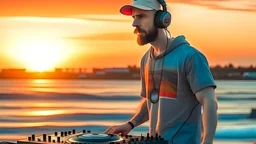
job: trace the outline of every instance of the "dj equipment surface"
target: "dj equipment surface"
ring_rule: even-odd
[[[168,144],[168,141],[164,140],[161,136],[155,135],[157,136],[149,136],[149,133],[146,134],[148,135],[144,137],[143,135],[139,136],[125,135],[125,136],[113,134],[95,133],[93,133],[89,130],[84,130],[81,132],[75,133],[77,132],[73,129],[72,131],[56,132],[52,134],[44,134],[36,136],[37,135],[33,134],[26,139],[17,141],[17,144]]]

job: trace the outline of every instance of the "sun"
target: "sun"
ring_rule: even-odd
[[[17,54],[15,57],[29,70],[32,71],[44,72],[45,71],[54,69],[57,65],[60,62],[64,59],[67,52],[65,52],[65,47],[63,43],[62,44],[60,40],[54,39],[49,39],[31,38],[23,39],[15,42],[15,50]]]

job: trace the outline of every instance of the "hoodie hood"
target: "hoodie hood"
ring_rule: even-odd
[[[182,45],[187,44],[185,45],[190,45],[188,41],[186,40],[185,36],[181,35],[182,36],[176,36],[178,37],[174,38],[172,42],[168,44],[167,51],[163,53],[162,52],[159,56],[155,57],[154,55],[154,51],[152,47],[151,46],[150,53],[150,58],[157,59],[164,57],[166,55],[176,48]]]

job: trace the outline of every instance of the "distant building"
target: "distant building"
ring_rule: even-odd
[[[57,68],[56,67],[55,72],[62,72],[62,69],[61,68]]]
[[[105,75],[105,71],[104,73],[103,69],[93,68],[92,72],[94,73],[92,74],[99,75]]]
[[[27,72],[26,74],[26,69],[2,69],[1,78],[26,78]]]
[[[243,75],[244,78],[256,78],[256,72],[244,72]]]
[[[26,69],[2,69],[2,73],[25,73],[26,71]]]
[[[106,74],[104,71],[97,71],[93,74],[97,75],[101,75],[102,76]]]
[[[87,78],[87,74],[79,74],[79,76],[77,77],[82,78]]]
[[[230,77],[234,77],[241,76],[241,73],[239,72],[232,72],[228,73],[229,78]]]
[[[129,73],[129,69],[127,68],[106,68],[103,70],[107,73]]]

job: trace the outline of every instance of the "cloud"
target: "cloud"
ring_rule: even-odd
[[[131,25],[131,22],[123,22],[121,23],[118,21],[119,15],[83,15],[84,18],[66,17],[7,17],[0,17],[0,40],[7,37],[12,37],[35,36],[39,36],[56,37],[61,38],[77,36],[81,38],[83,37],[89,39],[95,39],[105,37],[103,38],[112,39],[130,39],[130,35],[124,35],[123,33],[127,32],[127,33],[131,32],[131,36],[134,29]],[[103,35],[94,36],[94,35],[99,33]],[[110,33],[105,35],[104,33]],[[91,20],[94,18],[95,20]],[[124,21],[126,20],[124,17]],[[122,38],[119,36],[123,36]],[[1,41],[0,44],[1,46]]]
[[[85,40],[114,40],[112,41],[121,40],[135,40],[136,36],[135,36],[132,31],[131,33],[125,32],[117,32],[113,33],[104,33],[89,35],[83,36],[67,37],[67,39],[78,40],[84,41]]]
[[[256,12],[256,1],[254,0],[170,0],[169,2],[168,0],[168,5],[172,5],[174,3],[180,3],[194,5],[206,7],[210,9],[223,10],[234,11],[251,12]]]
[[[30,16],[53,17],[64,17],[67,15],[93,14],[115,14],[119,13],[119,10],[122,5],[131,3],[131,0],[106,0],[108,1],[100,0],[66,0],[62,1],[54,0],[0,0],[0,16]],[[229,10],[242,11],[255,12],[256,8],[256,0],[165,0],[170,6],[174,3],[178,3],[196,5],[207,7],[213,9]],[[92,20],[96,18],[91,17]],[[95,20],[101,20],[100,18]]]
[[[79,14],[81,15],[76,15],[66,16],[69,17],[79,19],[83,19],[91,21],[101,21],[116,22],[131,22],[132,20],[132,18],[130,17],[119,14]]]

